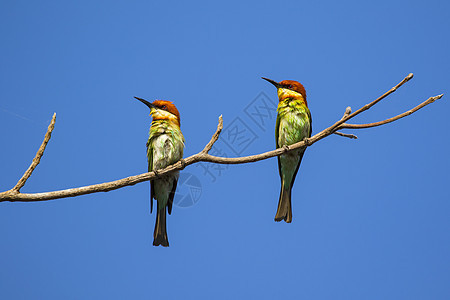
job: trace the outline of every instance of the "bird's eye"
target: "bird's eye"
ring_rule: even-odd
[[[161,108],[161,109],[166,110],[167,109],[166,105],[163,105]]]
[[[293,85],[288,85],[288,88],[291,89],[293,88]]]

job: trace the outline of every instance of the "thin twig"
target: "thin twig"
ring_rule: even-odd
[[[344,117],[339,121],[335,123],[332,127],[336,128],[340,125],[344,123],[348,120],[369,109],[376,104],[394,92],[405,83],[409,81],[409,80],[413,78],[413,73],[410,73],[400,82],[395,86],[378,98],[371,102],[365,105],[361,108],[354,112]]]
[[[352,134],[348,134],[336,131],[335,133],[334,131],[334,134],[345,137],[352,139],[357,139],[358,137],[356,135]]]
[[[221,132],[223,128],[223,119],[221,114],[219,117],[219,122],[216,131],[211,139],[201,152],[204,153],[208,153],[211,149],[214,144],[218,139]]]
[[[346,109],[344,114],[342,118],[340,119],[343,119],[347,117],[347,116],[351,114],[352,111],[350,106],[349,105]]]
[[[420,109],[427,105],[432,103],[437,100],[443,97],[443,94],[432,97],[431,97],[417,106],[410,110],[391,118],[381,121],[372,123],[362,124],[349,124],[345,123],[341,125],[341,128],[358,129],[369,128],[378,126],[390,123],[407,116],[410,115]]]
[[[28,179],[29,178],[36,167],[40,162],[41,157],[42,157],[49,140],[50,140],[52,132],[54,128],[56,117],[56,113],[54,113],[50,124],[45,135],[44,139],[33,160],[31,164],[24,174],[20,179],[12,190],[16,192],[19,192],[20,190],[25,184]]]

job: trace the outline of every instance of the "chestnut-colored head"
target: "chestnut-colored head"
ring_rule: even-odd
[[[280,82],[280,85],[290,90],[300,93],[303,97],[306,102],[306,92],[304,86],[300,83],[296,81],[292,80],[284,80]]]
[[[174,115],[178,120],[180,119],[180,115],[176,107],[172,102],[164,100],[155,100],[152,104],[161,110],[167,111],[168,112]]]
[[[304,86],[300,83],[296,81],[292,80],[284,80],[280,82],[279,83],[273,80],[267,78],[261,77],[265,80],[269,82],[274,85],[277,89],[279,98],[279,101],[283,101],[287,98],[297,98],[301,97],[305,103],[306,104],[307,104],[306,97],[306,92]]]
[[[167,120],[172,121],[176,123],[180,126],[180,115],[176,107],[172,102],[164,100],[156,100],[151,103],[141,98],[135,97],[136,99],[140,101],[146,105],[150,108],[150,114],[153,118],[153,120]]]

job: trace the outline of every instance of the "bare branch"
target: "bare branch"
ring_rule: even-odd
[[[351,114],[352,111],[350,106],[349,105],[346,109],[344,114],[342,118],[340,119],[343,119],[347,117],[347,116]]]
[[[52,132],[54,128],[56,117],[56,113],[54,113],[50,124],[45,135],[44,139],[33,160],[31,164],[22,177],[17,183],[15,187],[12,190],[16,192],[19,192],[20,190],[25,184],[28,179],[29,178],[36,167],[40,162],[41,157],[42,157],[49,140],[50,140]]]
[[[427,105],[432,103],[437,100],[443,97],[443,94],[432,97],[431,97],[417,106],[410,110],[391,118],[381,121],[372,123],[364,124],[348,124],[346,123],[342,124],[340,128],[358,129],[369,128],[378,126],[393,122],[397,120],[412,114],[413,113]]]
[[[221,114],[219,117],[219,121],[216,132],[214,134],[210,141],[205,147],[202,151],[202,153],[208,153],[211,149],[214,144],[218,139],[221,132],[223,128],[223,119]]]
[[[411,73],[395,86],[378,98],[371,102],[363,106],[363,107],[341,119],[341,120],[337,122],[332,126],[330,127],[336,128],[347,121],[348,120],[369,109],[376,104],[394,92],[405,83],[409,81],[409,80],[413,78],[413,73]]]
[[[345,137],[352,139],[357,139],[358,137],[356,135],[352,134],[348,134],[336,131],[335,133],[334,131],[334,134]]]
[[[18,191],[23,186],[33,170],[38,163],[48,141],[54,125],[55,115],[54,115],[43,143],[37,154],[35,159],[29,169],[14,188],[8,191],[0,193],[0,202],[5,201],[39,201],[71,197],[99,192],[105,192],[136,184],[142,182],[182,169],[186,166],[199,162],[209,162],[221,164],[239,164],[255,162],[283,154],[296,149],[308,147],[320,140],[332,134],[336,134],[342,136],[352,138],[356,138],[356,136],[339,132],[337,130],[345,128],[366,128],[383,125],[397,120],[413,113],[427,105],[442,97],[443,95],[432,97],[414,108],[395,117],[380,122],[365,124],[348,124],[344,122],[348,120],[368,109],[392,93],[402,85],[414,76],[410,74],[393,88],[375,100],[352,113],[350,107],[347,107],[345,114],[341,119],[329,127],[309,138],[292,145],[287,146],[256,155],[241,157],[230,158],[213,156],[207,153],[218,139],[223,126],[222,116],[219,117],[219,123],[216,131],[208,143],[201,152],[181,160],[174,164],[160,170],[141,174],[109,182],[76,188],[42,193],[23,194]]]
[[[334,134],[345,137],[353,139],[357,139],[357,136],[352,134],[348,134],[336,131],[335,130]],[[349,105],[346,109],[344,114],[341,120],[345,118],[350,115],[352,111],[350,106]]]

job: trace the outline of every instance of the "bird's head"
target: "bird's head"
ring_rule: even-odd
[[[133,97],[135,98],[143,103],[150,108],[150,114],[154,120],[167,120],[176,123],[180,127],[180,116],[178,110],[172,102],[163,100],[156,100],[151,103],[144,99],[137,97]]]
[[[284,80],[280,82],[277,82],[273,80],[266,78],[263,77],[261,78],[269,82],[274,85],[277,89],[278,97],[279,97],[279,101],[283,101],[288,98],[298,99],[302,99],[305,103],[307,106],[306,96],[306,92],[304,86],[300,83],[296,81],[292,80]]]

